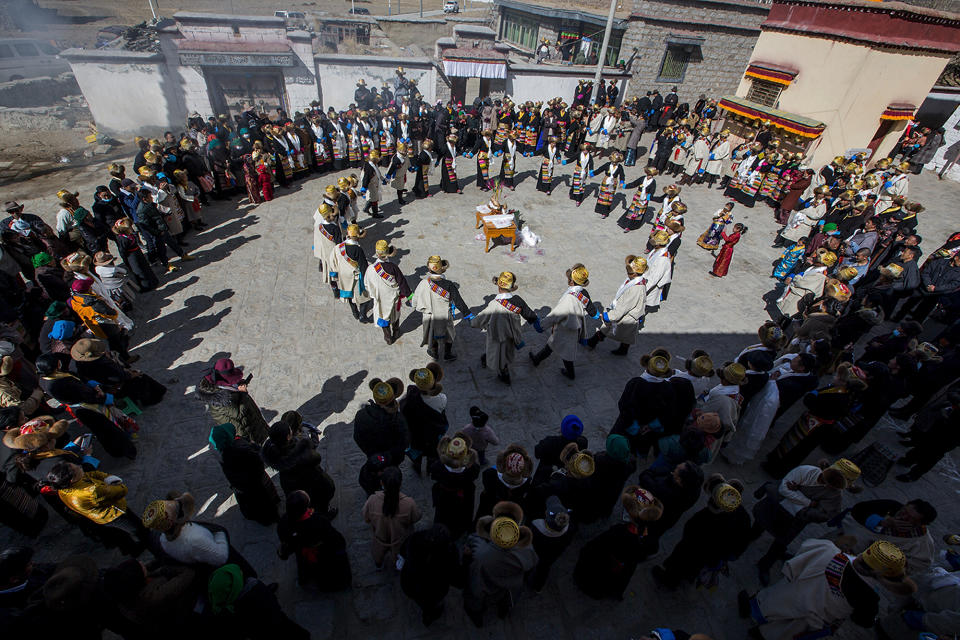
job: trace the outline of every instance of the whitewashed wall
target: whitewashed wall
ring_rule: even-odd
[[[137,133],[152,127],[165,128],[182,124],[187,114],[179,77],[171,74],[161,55],[148,53],[84,51],[73,49],[60,54],[68,60],[94,118],[105,131],[116,134]]]
[[[315,58],[322,105],[326,110],[331,106],[338,110],[345,109],[353,100],[357,80],[364,78],[368,88],[377,86],[378,92],[384,79],[392,84],[397,66],[403,66],[407,78],[417,80],[417,89],[422,95],[425,102],[432,103],[436,98],[437,71],[430,58],[392,58],[373,56],[358,56],[334,54],[318,54]]]
[[[508,67],[506,86],[506,93],[512,97],[515,102],[531,100],[544,102],[558,95],[570,104],[574,96],[574,92],[580,80],[594,80],[594,68],[578,67],[511,63]],[[630,75],[621,73],[604,73],[602,77],[606,80],[615,80],[619,89],[618,102],[624,96]]]

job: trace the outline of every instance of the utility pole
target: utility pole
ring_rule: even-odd
[[[598,89],[602,74],[605,58],[612,30],[613,21],[618,0],[611,0],[607,21],[594,79],[594,90]]]
[[[154,8],[153,1],[151,0],[147,0],[154,20],[157,20],[158,16],[156,11]]]
[[[423,18],[423,0],[420,0],[419,7],[419,17],[422,18]]]
[[[391,8],[391,0],[388,0],[388,16],[392,15]]]

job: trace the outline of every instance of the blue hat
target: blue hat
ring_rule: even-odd
[[[48,335],[49,338],[62,341],[73,336],[76,326],[74,322],[70,321],[63,321],[61,320],[54,323],[51,331]]]
[[[579,437],[583,432],[583,422],[575,415],[571,414],[563,417],[560,428],[561,433],[565,439],[572,441]]]

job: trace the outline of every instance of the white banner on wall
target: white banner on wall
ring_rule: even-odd
[[[444,70],[445,74],[450,77],[487,78],[506,79],[506,64],[475,61],[453,60],[443,60]]]

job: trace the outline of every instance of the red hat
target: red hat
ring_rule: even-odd
[[[235,385],[243,379],[243,371],[242,367],[236,367],[231,359],[224,358],[217,361],[214,367],[215,377],[226,382],[230,385]]]
[[[79,293],[86,293],[90,291],[93,283],[92,279],[80,278],[75,278],[71,284],[71,291]]]

